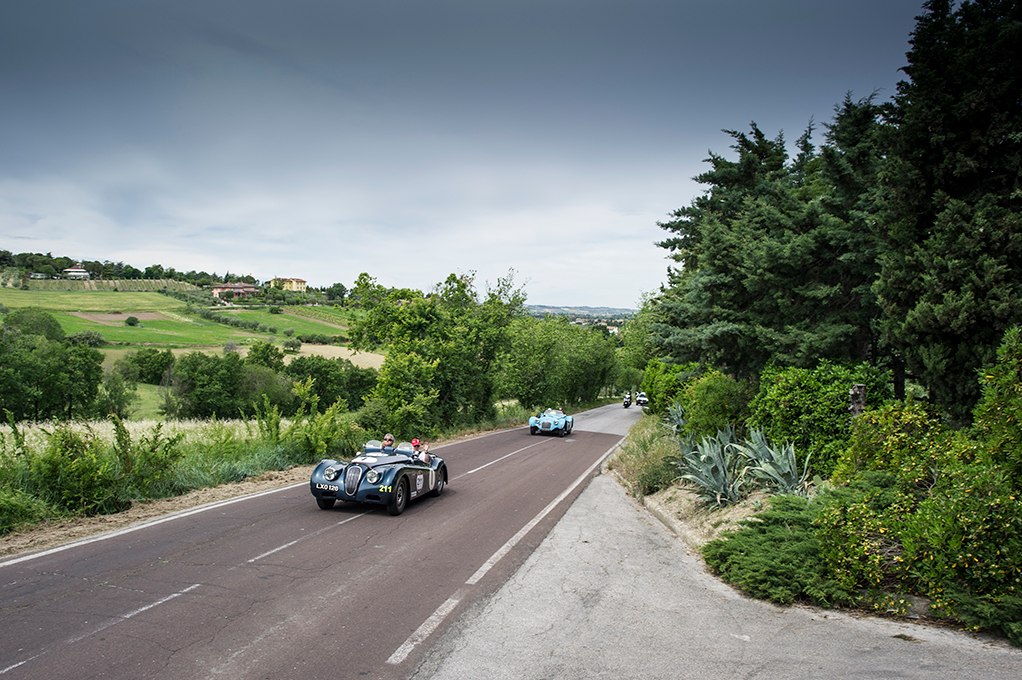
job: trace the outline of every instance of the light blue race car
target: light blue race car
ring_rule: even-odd
[[[530,430],[530,434],[535,435],[541,433],[555,434],[562,437],[571,433],[573,426],[573,417],[565,414],[562,410],[550,408],[538,415],[530,417],[529,422]]]

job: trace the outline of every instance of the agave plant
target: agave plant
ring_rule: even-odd
[[[719,431],[716,437],[706,437],[697,443],[687,437],[680,441],[682,453],[674,462],[679,472],[679,477],[694,485],[698,496],[706,502],[720,506],[738,502],[746,496],[747,467],[744,458],[738,451],[736,443],[732,441],[734,433],[730,427]]]
[[[664,425],[676,436],[680,435],[687,421],[684,417],[684,410],[680,403],[676,403],[668,406],[668,413],[665,419]]]
[[[791,442],[785,443],[779,450],[770,446],[763,431],[753,430],[748,441],[735,446],[739,454],[743,456],[749,461],[748,472],[755,479],[778,494],[795,495],[805,497],[809,495],[811,484],[809,480],[809,454],[800,467],[798,458],[795,453],[794,446]]]

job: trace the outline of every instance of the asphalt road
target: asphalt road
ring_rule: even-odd
[[[403,678],[418,667],[430,645],[464,613],[496,591],[544,539],[639,414],[618,408],[579,417],[571,437],[529,436],[527,428],[493,434],[435,450],[446,459],[452,477],[442,496],[414,501],[401,517],[390,517],[384,508],[343,504],[328,511],[319,510],[305,484],[207,506],[63,548],[6,559],[0,565],[0,679],[25,678]]]

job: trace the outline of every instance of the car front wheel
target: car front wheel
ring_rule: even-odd
[[[335,499],[323,498],[316,498],[317,504],[320,509],[325,510],[331,509],[335,503]]]
[[[397,485],[387,506],[388,511],[390,515],[395,516],[400,515],[406,507],[408,495],[408,483],[406,478],[402,478]]]
[[[538,428],[534,426],[530,426],[530,434],[532,435],[536,435],[538,431]]]

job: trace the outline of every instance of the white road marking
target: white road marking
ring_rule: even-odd
[[[468,471],[454,478],[456,480],[463,476],[477,472],[489,466],[528,449],[544,442],[534,442],[534,443],[522,448],[508,454],[476,468]]]
[[[429,636],[440,624],[443,620],[460,602],[460,596],[448,599],[421,625],[409,637],[385,662],[393,665],[402,663],[414,648]]]
[[[533,528],[579,485],[589,477],[594,469],[600,464],[613,452],[620,442],[609,449],[581,475],[563,492],[490,557],[485,564],[466,581],[466,585],[474,585]],[[403,662],[415,647],[431,635],[448,615],[455,609],[466,593],[461,589],[439,606],[434,613],[410,635],[408,639],[387,659],[386,663],[394,665]],[[530,447],[526,447],[508,455],[512,455]],[[505,456],[492,462],[496,462],[507,457]],[[481,469],[486,465],[464,474]]]
[[[476,583],[533,528],[579,485],[589,477],[594,469],[600,465],[617,446],[617,443],[596,461],[565,490],[499,549],[465,582],[468,586]]]

